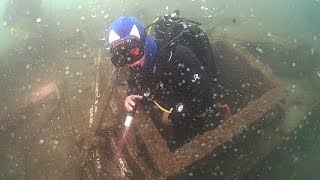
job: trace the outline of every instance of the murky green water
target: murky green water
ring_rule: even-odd
[[[99,95],[110,90],[110,74],[114,67],[109,62],[105,62],[106,52],[102,45],[106,27],[116,18],[121,15],[132,15],[138,17],[145,25],[149,24],[157,17],[179,8],[183,16],[203,23],[202,27],[211,38],[226,37],[249,52],[261,62],[271,68],[273,73],[288,87],[292,94],[281,127],[273,127],[275,132],[282,132],[280,143],[273,147],[264,147],[262,142],[257,145],[257,149],[265,149],[266,155],[248,166],[240,166],[238,171],[243,172],[238,179],[319,179],[317,170],[320,165],[319,129],[320,51],[320,2],[316,0],[272,0],[268,1],[256,0],[214,0],[181,0],[177,1],[163,0],[146,1],[118,0],[75,0],[71,1],[49,0],[33,0],[28,3],[18,0],[1,0],[0,5],[0,95],[0,179],[97,179],[86,175],[93,171],[86,165],[93,157],[74,147],[81,134],[90,139],[90,132],[117,122],[120,117],[105,118],[102,124],[97,120],[95,109]],[[220,169],[219,162],[217,166],[202,168],[204,172],[194,172],[189,168],[185,174],[188,178],[195,179],[203,176],[222,180],[229,170]],[[102,178],[119,177],[120,171],[110,165]],[[109,114],[123,108],[113,106],[108,101],[112,108],[104,111]],[[91,148],[102,142],[93,138],[89,143]],[[250,152],[242,152],[242,156],[249,156]],[[237,153],[231,152],[236,158],[241,157]]]

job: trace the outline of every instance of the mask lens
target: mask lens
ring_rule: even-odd
[[[141,49],[139,47],[135,47],[131,49],[130,50],[130,54],[133,56],[139,56],[141,52]]]
[[[139,41],[139,39],[134,38],[132,39],[128,39],[122,40],[114,44],[110,49],[113,56],[111,59],[112,62],[115,66],[120,67],[124,66],[126,64],[131,64],[141,59],[144,54],[143,47],[142,49],[143,44]]]
[[[112,56],[111,58],[111,62],[117,67],[122,67],[126,65],[126,61],[124,57],[122,56]]]

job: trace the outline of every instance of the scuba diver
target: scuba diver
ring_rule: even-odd
[[[128,16],[123,16],[113,21],[108,29],[108,45],[112,55],[111,60],[114,65],[118,67],[129,66],[130,76],[128,80],[128,95],[125,100],[124,105],[128,112],[132,111],[137,105],[137,100],[145,107],[147,112],[158,112],[159,119],[162,119],[161,124],[165,127],[169,127],[174,135],[170,137],[173,146],[180,140],[191,134],[195,135],[203,130],[204,122],[203,118],[207,117],[209,109],[213,110],[215,115],[221,112],[220,106],[212,106],[216,103],[214,97],[215,92],[212,79],[217,73],[215,67],[210,68],[211,73],[208,73],[209,61],[212,61],[212,48],[206,35],[195,26],[189,25],[194,22],[183,20],[176,12],[172,15],[167,15],[157,20],[149,27],[154,26],[156,34],[154,38],[147,34],[140,21],[134,17]],[[198,46],[198,54],[193,50],[197,48],[193,46]],[[172,24],[172,20],[176,20],[177,24]]]

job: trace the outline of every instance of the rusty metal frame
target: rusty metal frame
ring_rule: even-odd
[[[218,127],[210,131],[204,133],[193,138],[191,142],[185,144],[174,152],[171,152],[167,146],[167,142],[162,137],[151,118],[147,118],[147,114],[142,111],[136,115],[135,125],[136,131],[137,132],[131,131],[131,139],[128,140],[128,149],[132,159],[136,162],[144,172],[146,176],[152,179],[157,178],[164,179],[179,173],[185,168],[205,157],[209,155],[218,147],[229,141],[233,138],[238,136],[252,123],[262,118],[266,112],[272,110],[279,101],[289,94],[288,89],[282,84],[278,78],[274,76],[268,68],[249,53],[237,47],[234,47],[233,44],[222,39],[220,39],[213,43],[214,44],[222,43],[232,49],[235,53],[244,55],[245,59],[250,66],[259,71],[266,81],[270,84],[272,88],[260,97],[249,102],[244,109],[230,117],[227,121],[225,121]],[[141,139],[145,145],[154,167],[146,167],[143,161],[137,155],[136,151],[138,151],[134,144],[138,138],[142,138]],[[138,133],[138,137],[134,133]]]

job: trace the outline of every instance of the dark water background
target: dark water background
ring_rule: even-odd
[[[204,29],[211,38],[223,34],[237,41],[261,61],[269,66],[297,96],[298,108],[287,112],[288,116],[288,137],[284,144],[280,145],[243,177],[243,179],[319,179],[320,155],[319,123],[320,117],[319,107],[320,77],[320,2],[316,0],[232,0],[228,1],[222,0],[181,0],[177,1],[163,0],[145,1],[119,0],[97,0],[93,1],[77,0],[70,1],[50,0],[43,0],[39,10],[33,10],[27,13],[27,7],[20,7],[16,10],[7,0],[0,0],[0,58],[0,118],[1,127],[12,123],[15,130],[2,132],[0,139],[0,179],[57,179],[61,179],[57,169],[61,169],[58,160],[72,163],[73,155],[67,153],[71,146],[73,132],[85,131],[89,122],[72,121],[75,127],[71,127],[64,112],[58,112],[54,107],[61,107],[55,100],[65,96],[72,112],[70,112],[71,119],[89,119],[90,104],[94,96],[95,63],[92,59],[97,60],[97,49],[102,47],[102,40],[105,36],[104,31],[110,22],[120,15],[135,15],[145,24],[149,24],[158,16],[179,8],[184,16],[202,22]],[[38,105],[41,88],[48,92],[45,96],[51,100]],[[41,163],[49,162],[43,168],[53,170],[38,172],[37,167],[41,167]],[[41,159],[41,153],[50,154],[49,158]],[[64,89],[56,89],[56,84],[64,84]],[[18,114],[16,118],[7,118],[9,114]],[[37,107],[28,108],[33,102]]]

